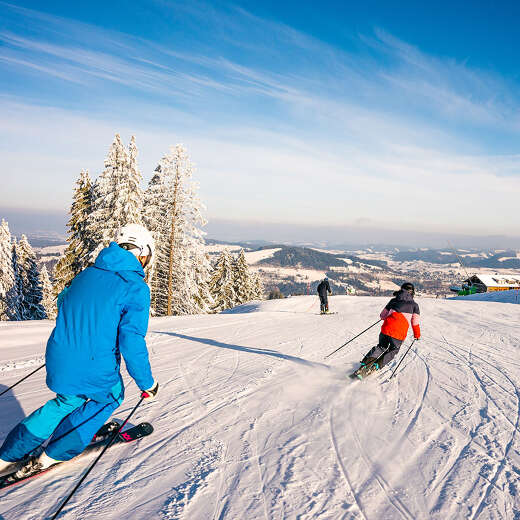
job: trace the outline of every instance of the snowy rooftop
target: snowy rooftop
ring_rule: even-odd
[[[475,275],[479,280],[488,287],[503,286],[507,286],[518,285],[520,288],[520,275],[508,274],[495,274],[491,275],[487,274],[479,274]]]

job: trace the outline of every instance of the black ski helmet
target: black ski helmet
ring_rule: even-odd
[[[415,293],[415,289],[413,284],[409,282],[406,282],[401,285],[401,289],[404,290],[408,291],[413,297]]]

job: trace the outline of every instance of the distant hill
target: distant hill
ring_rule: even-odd
[[[283,267],[294,267],[321,270],[327,270],[331,267],[346,267],[345,261],[339,259],[336,255],[321,252],[308,248],[295,247],[277,246],[281,248],[270,257],[259,261],[259,264]]]
[[[400,251],[393,254],[393,259],[397,261],[404,262],[422,261],[442,265],[455,263],[459,263],[459,256],[466,267],[481,268],[487,268],[520,269],[520,260],[516,255],[516,251],[486,252],[478,252],[472,253],[470,257],[466,251],[457,251],[457,254],[451,250],[440,250],[429,249],[425,250]]]
[[[282,245],[273,245],[259,249],[281,248],[270,257],[259,261],[258,264],[282,267],[296,267],[304,269],[311,269],[328,271],[331,267],[344,267],[348,264],[343,259],[349,259],[353,264],[377,266],[384,268],[388,265],[385,261],[373,260],[363,260],[355,256],[342,254],[334,254],[322,252],[311,248],[299,247],[290,247]]]
[[[266,247],[274,247],[269,245],[270,242],[262,240],[241,241],[237,242],[227,241],[223,240],[206,238],[204,242],[208,245],[224,245],[239,246],[247,250],[256,249]]]
[[[467,266],[476,267],[496,268],[511,269],[520,269],[520,259],[516,257],[516,251],[510,251],[492,255],[487,258],[470,259],[469,263],[464,260]]]

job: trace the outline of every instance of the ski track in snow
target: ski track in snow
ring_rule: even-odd
[[[509,440],[505,446],[501,446],[499,451],[503,452],[503,456],[498,465],[489,452],[482,452],[494,461],[495,470],[491,478],[487,477],[488,482],[482,495],[470,517],[471,520],[477,519],[482,512],[484,508],[485,501],[493,490],[497,488],[496,484],[507,463],[507,455],[513,445],[519,425],[520,409],[520,394],[518,388],[513,381],[504,370],[500,370],[488,360],[486,360],[474,353],[473,348],[478,340],[466,349],[467,357],[467,365],[472,374],[477,385],[486,402],[485,408],[481,410],[480,415],[483,417],[481,423],[476,427],[475,432],[482,429],[489,424],[484,421],[484,417],[488,417],[489,403],[492,403],[503,417],[512,427],[512,434]],[[505,414],[497,403],[496,399],[488,389],[483,378],[485,377],[491,380],[495,388],[501,388],[500,384],[489,375],[493,370],[506,379],[511,385],[515,394],[516,400],[516,409],[513,413],[516,418],[515,424],[511,421],[507,414]],[[479,374],[472,359],[473,357],[482,361],[489,367],[484,376]],[[467,452],[470,446],[475,440],[475,434],[466,445],[463,451]],[[445,343],[449,346],[449,342],[441,335]]]
[[[10,361],[1,365],[0,366],[0,373],[13,371],[16,370],[25,369],[41,365],[45,363],[45,359],[44,355],[39,357],[33,358],[25,360]]]
[[[147,339],[154,375],[162,385],[157,402],[141,407],[133,421],[150,420],[156,429],[151,436],[132,445],[109,450],[64,510],[63,520],[78,518],[124,520],[156,518],[164,520],[313,520],[427,520],[464,519],[471,520],[520,519],[520,360],[518,350],[520,311],[508,304],[463,301],[421,300],[423,338],[414,345],[392,379],[390,375],[409,345],[409,338],[391,365],[362,383],[349,381],[345,377],[377,338],[377,328],[360,337],[323,363],[323,357],[363,329],[387,302],[386,298],[332,297],[331,306],[339,313],[325,318],[316,314],[317,297],[299,297],[247,306],[222,315],[152,318]],[[48,475],[3,493],[0,499],[0,520],[37,520],[50,516],[93,459],[87,456]],[[52,325],[48,322],[4,326],[0,331],[7,347],[0,345],[0,371],[8,386],[43,362],[43,348]],[[0,407],[1,435],[6,435],[10,426],[53,394],[44,389],[44,369],[5,395]],[[124,418],[136,403],[137,393],[134,382],[125,374],[126,400],[114,416]]]
[[[382,475],[378,465],[373,462],[367,454],[356,428],[355,422],[352,422],[352,432],[357,446],[357,450],[367,465],[372,471],[373,476],[379,485],[381,489],[390,503],[400,515],[402,518],[406,518],[408,520],[413,520],[414,516],[410,512],[407,507],[403,504],[398,495]]]
[[[349,489],[349,493],[352,497],[355,504],[361,515],[364,520],[368,520],[364,510],[349,478],[347,470],[342,460],[341,456],[339,452],[338,443],[334,432],[333,417],[334,411],[334,407],[332,404],[329,415],[329,420],[331,443],[332,444],[337,462],[346,483]]]

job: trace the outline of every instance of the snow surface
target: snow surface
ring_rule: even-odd
[[[54,255],[60,256],[63,255],[67,247],[67,244],[64,244],[60,245],[40,247],[33,247],[34,251],[40,254],[45,256]]]
[[[242,246],[229,244],[214,244],[208,245],[207,243],[204,247],[206,252],[211,254],[220,253],[225,250],[227,250],[231,252],[239,252],[242,248]]]
[[[281,250],[281,248],[273,248],[271,249],[265,249],[257,251],[247,252],[245,254],[246,260],[248,265],[256,264],[262,260],[273,257],[275,253]]]
[[[309,519],[414,519],[520,519],[520,357],[518,351],[520,306],[466,300],[420,299],[423,336],[390,380],[391,366],[367,380],[352,382],[345,378],[378,336],[377,326],[327,360],[323,357],[375,321],[387,298],[336,296],[329,299],[334,315],[318,316],[318,298],[304,296],[245,305],[224,314],[151,319],[147,340],[155,377],[162,383],[158,401],[140,407],[132,422],[151,421],[156,429],[148,439],[109,450],[66,507],[61,519],[162,519],[244,519],[248,520]],[[85,456],[26,484],[0,492],[0,518],[4,520],[31,520],[49,518],[94,458]],[[0,328],[0,392],[40,364],[52,322],[1,323]],[[22,417],[53,396],[46,388],[43,369],[0,398],[0,441]],[[138,390],[126,374],[127,398],[114,417],[124,419],[138,399]]]
[[[323,279],[326,275],[326,271],[311,269],[304,269],[289,267],[279,267],[260,264],[251,266],[251,269],[255,272],[265,273],[281,280],[291,278],[298,282],[311,282]]]
[[[511,290],[503,291],[494,291],[483,293],[476,293],[471,295],[461,296],[457,296],[449,299],[456,300],[477,301],[494,302],[520,304],[520,290],[516,289]]]

